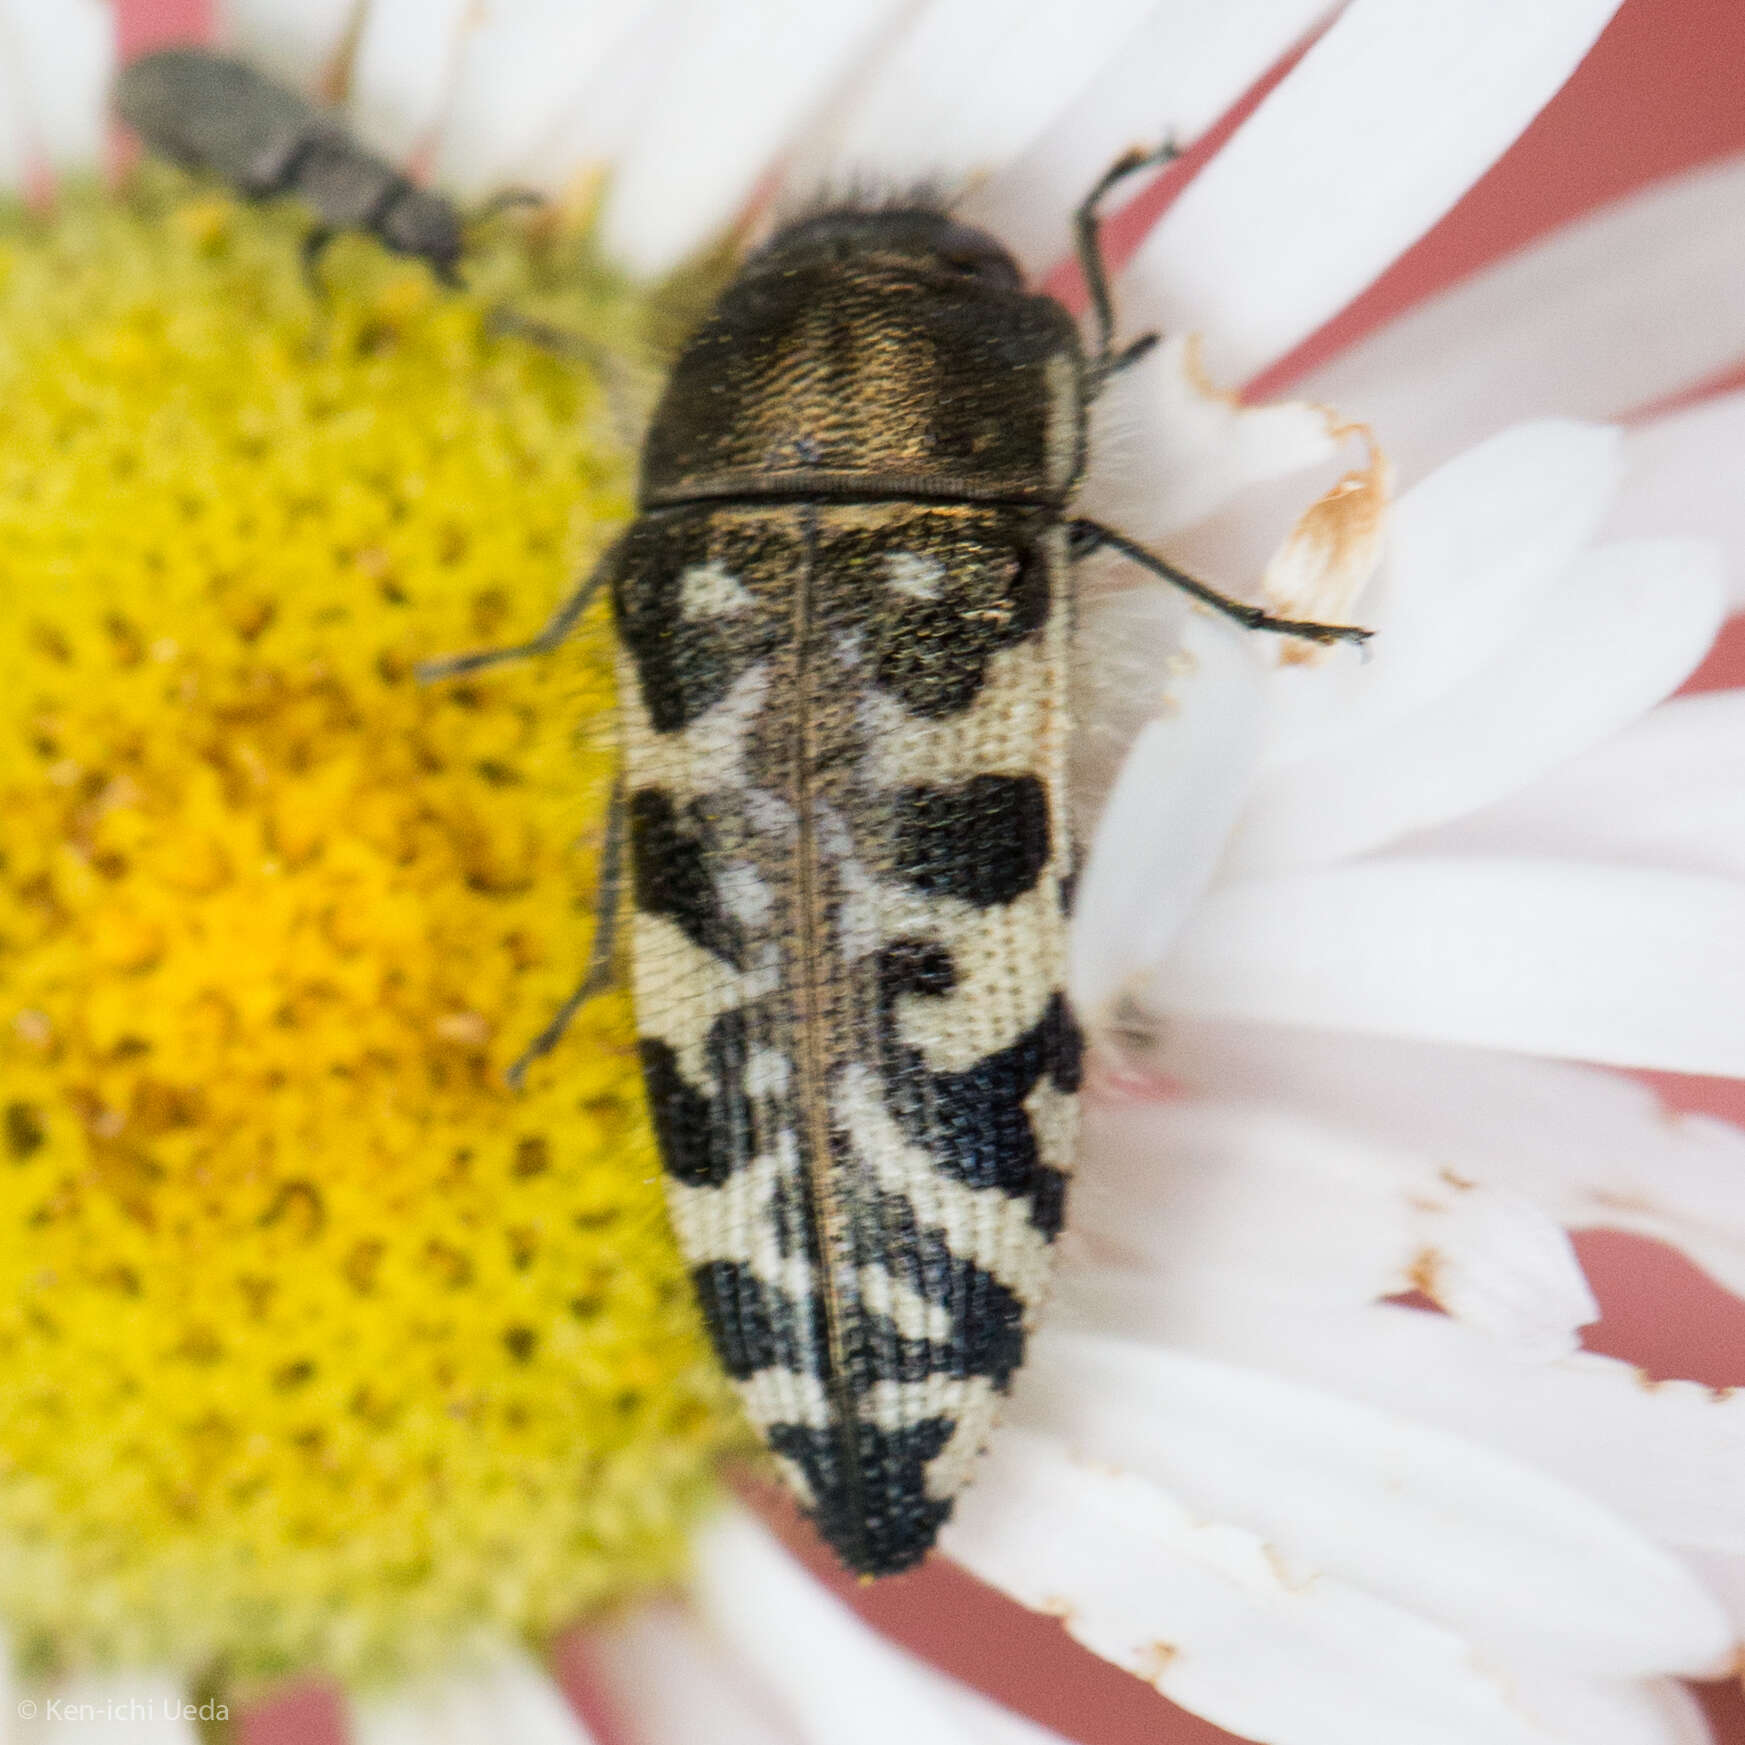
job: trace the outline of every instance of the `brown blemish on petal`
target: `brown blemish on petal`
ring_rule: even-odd
[[[1640,1196],[1618,1193],[1602,1189],[1592,1189],[1589,1195],[1595,1204],[1616,1212],[1640,1215],[1652,1214],[1655,1209],[1649,1202]]]
[[[1170,1666],[1179,1656],[1181,1651],[1177,1646],[1163,1641],[1155,1641],[1140,1647],[1131,1670],[1138,1676],[1154,1686],[1160,1684]]]
[[[1280,1551],[1270,1543],[1263,1542],[1260,1548],[1262,1556],[1281,1587],[1290,1592],[1303,1592],[1313,1586],[1316,1578],[1313,1573],[1302,1575],[1293,1569]]]
[[[1262,595],[1269,610],[1281,616],[1330,623],[1349,623],[1352,606],[1381,561],[1392,491],[1392,467],[1367,425],[1341,419],[1335,411],[1325,409],[1328,435],[1338,441],[1355,435],[1365,443],[1368,457],[1364,466],[1346,473],[1304,512],[1266,568]],[[1308,643],[1288,642],[1280,647],[1280,660],[1296,664],[1316,657],[1321,649]]]
[[[1238,411],[1246,409],[1239,395],[1228,389],[1218,386],[1204,367],[1203,336],[1197,332],[1185,336],[1181,351],[1182,372],[1192,388],[1205,398],[1221,402]]]
[[[1440,1273],[1445,1264],[1445,1258],[1433,1247],[1426,1247],[1414,1257],[1407,1269],[1407,1279],[1412,1289],[1435,1301],[1439,1301],[1438,1284]]]

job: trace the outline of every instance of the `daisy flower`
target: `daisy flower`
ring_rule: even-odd
[[[1738,511],[1711,469],[1745,423],[1737,396],[1615,430],[1603,422],[1707,379],[1739,356],[1740,169],[1722,165],[1601,213],[1427,305],[1325,367],[1295,402],[1247,407],[1213,386],[1254,379],[1353,300],[1504,151],[1609,23],[1607,0],[1326,0],[685,4],[540,0],[246,0],[179,18],[311,92],[339,66],[359,133],[471,204],[509,183],[552,190],[557,216],[474,228],[462,294],[356,237],[335,245],[319,304],[298,277],[299,214],[251,208],[149,165],[102,193],[106,91],[154,9],[86,0],[0,0],[1,172],[32,199],[0,222],[0,1258],[0,1598],[15,1736],[190,1741],[290,1675],[328,1677],[357,1740],[1020,1744],[1053,1736],[893,1645],[823,1587],[716,1475],[753,1448],[706,1350],[663,1219],[624,999],[599,1000],[516,1098],[500,1078],[584,961],[612,760],[605,630],[588,628],[559,657],[440,690],[412,682],[418,659],[534,628],[631,509],[625,370],[547,356],[487,320],[503,302],[564,321],[607,361],[658,348],[776,196],[855,176],[947,178],[1039,280],[1057,265],[1082,191],[1135,140],[1198,142],[1117,286],[1125,328],[1170,336],[1099,405],[1086,508],[1237,592],[1377,627],[1373,656],[1292,660],[1108,569],[1086,574],[1077,801],[1090,850],[1075,920],[1073,990],[1101,1058],[1054,1304],[943,1554],[1201,1717],[1278,1745],[1679,1745],[1708,1735],[1680,1679],[1724,1673],[1745,1629],[1745,1403],[1580,1348],[1597,1308],[1570,1232],[1603,1227],[1655,1239],[1745,1295],[1745,1138],[1719,1121],[1675,1120],[1619,1067],[1745,1077],[1733,996],[1745,977],[1739,695],[1675,697],[1737,600]],[[539,1660],[577,1618],[587,1720]]]

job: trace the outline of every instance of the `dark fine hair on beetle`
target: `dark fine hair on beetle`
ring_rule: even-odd
[[[1117,344],[1098,206],[1116,184],[1168,155],[1131,152],[1090,191],[1074,222],[1091,308],[1089,340],[1060,302],[1030,290],[1000,241],[916,194],[798,213],[746,259],[677,356],[642,449],[636,518],[531,642],[425,664],[430,680],[557,648],[604,589],[617,633],[623,771],[604,835],[594,947],[577,991],[510,1070],[511,1084],[558,1043],[578,1006],[613,983],[620,872],[627,888],[638,1046],[676,1234],[713,1347],[792,1493],[851,1570],[883,1576],[924,1558],[970,1476],[1034,1331],[1063,1218],[1075,1144],[1082,1039],[1066,993],[1068,915],[1076,856],[1066,791],[1075,560],[1106,548],[1250,628],[1322,643],[1363,641],[1361,628],[1287,620],[1218,593],[1072,507],[1086,464],[1087,407],[1150,343]]]
[[[444,195],[416,184],[403,171],[358,141],[341,119],[237,59],[196,46],[162,49],[129,63],[117,80],[113,99],[117,113],[150,151],[192,172],[214,177],[248,200],[299,197],[315,216],[303,245],[304,269],[313,289],[320,290],[315,268],[325,247],[341,232],[365,232],[393,252],[422,260],[443,284],[463,287],[459,268],[469,227],[508,205],[538,203],[543,197],[529,190],[507,189],[466,217]]]

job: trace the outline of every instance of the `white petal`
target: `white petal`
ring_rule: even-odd
[[[1066,1268],[1052,1315],[1055,1327],[1150,1341],[1321,1389],[1463,1437],[1555,1476],[1665,1545],[1727,1551],[1745,1550],[1745,1500],[1737,1479],[1745,1458],[1745,1401],[1690,1382],[1651,1382],[1629,1364],[1583,1351],[1545,1364],[1525,1364],[1498,1342],[1446,1317],[1392,1304],[1282,1315],[1265,1303],[1159,1301],[1153,1277],[1106,1266]]]
[[[1578,222],[1417,308],[1315,373],[1302,390],[1352,409],[1374,424],[1405,478],[1416,477],[1500,422],[1553,413],[1612,418],[1705,378],[1745,353],[1745,303],[1736,295],[1745,267],[1745,157],[1676,177]]]
[[[1006,1711],[928,1667],[881,1638],[808,1577],[762,1526],[742,1511],[732,1511],[707,1528],[699,1538],[694,1590],[697,1607],[707,1624],[782,1705],[807,1745],[1050,1745],[1058,1745],[1057,1736]]]
[[[13,1731],[11,1717],[15,1710],[8,1704],[5,1737],[22,1745],[112,1745],[123,1738],[130,1745],[199,1745],[200,1730],[194,1717],[182,1715],[187,1693],[169,1675],[138,1672],[83,1676],[45,1689],[24,1700],[33,1704],[33,1715]]]
[[[1517,1649],[1596,1675],[1710,1671],[1727,1657],[1732,1634],[1718,1607],[1681,1563],[1583,1494],[1483,1445],[1268,1375],[1147,1345],[1052,1329],[1039,1335],[1012,1403],[1012,1422],[1069,1444],[1078,1456],[1118,1466],[1150,1482],[1200,1516],[1238,1525],[1267,1541],[1282,1577],[1298,1585],[1333,1577],[1454,1628],[1474,1642]]]
[[[1543,1359],[1575,1349],[1577,1330],[1599,1314],[1562,1228],[1532,1201],[1504,1186],[1473,1182],[1452,1172],[1438,1152],[1370,1141],[1281,1109],[1182,1102],[1089,1107],[1073,1210],[1073,1249],[1148,1277],[1158,1325],[1228,1305],[1286,1317],[1364,1304],[1410,1290],[1430,1296],[1456,1318],[1505,1342],[1514,1357]]]
[[[1280,718],[1270,737],[1268,761],[1279,768],[1391,728],[1399,717],[1447,693],[1496,657],[1592,537],[1612,497],[1619,471],[1620,436],[1612,428],[1550,419],[1504,431],[1442,466],[1401,498],[1392,512],[1388,555],[1378,599],[1364,601],[1364,619],[1378,628],[1378,651],[1361,666],[1282,669],[1273,680]]]
[[[519,1745],[588,1745],[590,1736],[553,1682],[524,1654],[505,1652],[487,1664],[434,1676],[388,1695],[355,1701],[351,1729],[357,1745],[497,1745],[508,1739]]]
[[[1549,1727],[1559,1727],[1583,1745],[1712,1745],[1712,1737],[1698,1701],[1684,1685],[1665,1679],[1630,1681],[1572,1677],[1537,1662],[1517,1660],[1508,1666],[1506,1675],[1517,1702]]]
[[[1745,1557],[1737,1553],[1697,1551],[1687,1553],[1688,1558],[1732,1619],[1739,1634],[1745,1638]]]
[[[592,160],[577,138],[558,146],[572,123],[601,129],[606,93],[596,87],[639,24],[654,8],[654,0],[599,0],[580,8],[571,0],[493,0],[467,34],[451,104],[447,107],[433,170],[440,181],[473,197],[507,186],[533,184],[556,191]]]
[[[1520,1191],[1569,1228],[1618,1228],[1668,1242],[1737,1294],[1745,1296],[1745,1133],[1727,1123],[1701,1116],[1672,1117],[1647,1087],[1594,1069],[1390,1038],[1367,1038],[1359,1047],[1337,1034],[1234,1024],[1181,1024],[1167,1031],[1158,1063],[1174,1077],[1233,1098],[1266,1100],[1385,1147],[1434,1157],[1462,1178]]]
[[[1040,274],[1069,249],[1071,214],[1104,171],[1128,148],[1171,140],[1184,148],[1229,109],[1330,7],[1329,0],[1247,0],[1242,6],[1154,4],[1141,25],[1112,53],[1093,81],[1026,151],[970,193],[960,209],[969,221],[992,228],[1031,272]]]
[[[1745,608],[1745,492],[1739,489],[1738,457],[1745,453],[1745,393],[1731,393],[1640,424],[1628,431],[1626,480],[1606,527],[1613,536],[1684,534],[1715,540],[1724,552],[1732,609]]]
[[[1377,860],[1217,888],[1195,909],[1168,961],[1135,989],[1156,1011],[1418,1037],[1692,1073],[1745,1075],[1745,1028],[1739,1024],[1739,990],[1745,986],[1745,888],[1705,876],[1561,862],[1443,858]]]
[[[395,160],[407,160],[436,141],[461,72],[469,38],[484,12],[473,0],[370,0],[358,44],[348,108],[359,136]]]
[[[1092,468],[1077,508],[1144,542],[1162,539],[1212,514],[1248,487],[1294,473],[1331,458],[1337,448],[1325,409],[1302,401],[1245,406],[1205,379],[1193,335],[1174,335],[1107,385],[1092,408],[1090,426]]]
[[[1179,1503],[1140,1478],[1072,1457],[1048,1440],[1008,1428],[944,1531],[943,1544],[954,1560],[1036,1610],[1053,1613],[1084,1646],[1150,1682],[1173,1701],[1244,1737],[1284,1745],[1546,1745],[1559,1737],[1526,1720],[1458,1636],[1331,1577],[1301,1582],[1279,1566],[1263,1539],[1236,1527],[1196,1520]]]
[[[1613,733],[1676,689],[1700,662],[1723,621],[1723,597],[1717,552],[1699,541],[1631,541],[1585,554],[1517,627],[1506,649],[1465,682],[1361,742],[1275,771],[1251,795],[1224,867],[1226,877],[1353,855],[1491,803]]]
[[[663,272],[728,227],[792,134],[834,96],[842,80],[896,13],[898,0],[736,0],[735,5],[704,7],[673,43],[657,98],[616,164],[604,218],[604,240],[611,251],[644,276]]]
[[[217,37],[262,69],[304,91],[313,91],[329,68],[356,9],[356,0],[299,0],[292,6],[281,0],[218,0]]]
[[[1411,852],[1465,852],[1561,856],[1720,874],[1745,881],[1745,690],[1676,697],[1505,801],[1411,839]]]
[[[1161,715],[1141,731],[1104,808],[1077,893],[1073,926],[1072,991],[1076,1006],[1089,1024],[1105,1021],[1105,1007],[1129,978],[1136,963],[1156,962],[1209,880],[1245,790],[1259,747],[1262,668],[1242,634],[1202,619],[1188,625],[1175,674],[1155,680]]]
[[[808,195],[821,179],[837,181],[872,175],[896,185],[940,178],[948,185],[996,169],[1026,147],[1087,85],[1142,17],[1149,0],[1029,0],[1020,7],[1003,0],[932,0],[876,58],[868,78],[823,117],[818,131],[798,148],[786,185]]]
[[[1343,306],[1445,212],[1511,142],[1569,75],[1615,9],[1615,0],[1545,0],[1525,9],[1509,0],[1355,0],[1158,223],[1123,277],[1126,316],[1136,327],[1205,333],[1214,377],[1241,380],[1283,354]],[[1332,401],[1377,424],[1383,447],[1392,449],[1392,433],[1358,399]]]
[[[588,1639],[588,1664],[637,1745],[803,1745],[803,1737],[738,1661],[687,1612],[675,1606],[644,1606]]]
[[[0,106],[4,111],[4,125],[0,127],[0,185],[20,188],[28,176],[51,168],[91,172],[99,163],[106,135],[108,92],[114,69],[114,28],[110,8],[99,0],[0,0]]]

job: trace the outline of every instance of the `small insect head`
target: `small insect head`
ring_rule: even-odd
[[[375,229],[381,243],[394,252],[422,259],[444,284],[459,288],[463,283],[458,267],[466,245],[461,220],[452,202],[437,193],[408,184],[403,187],[381,214]]]

